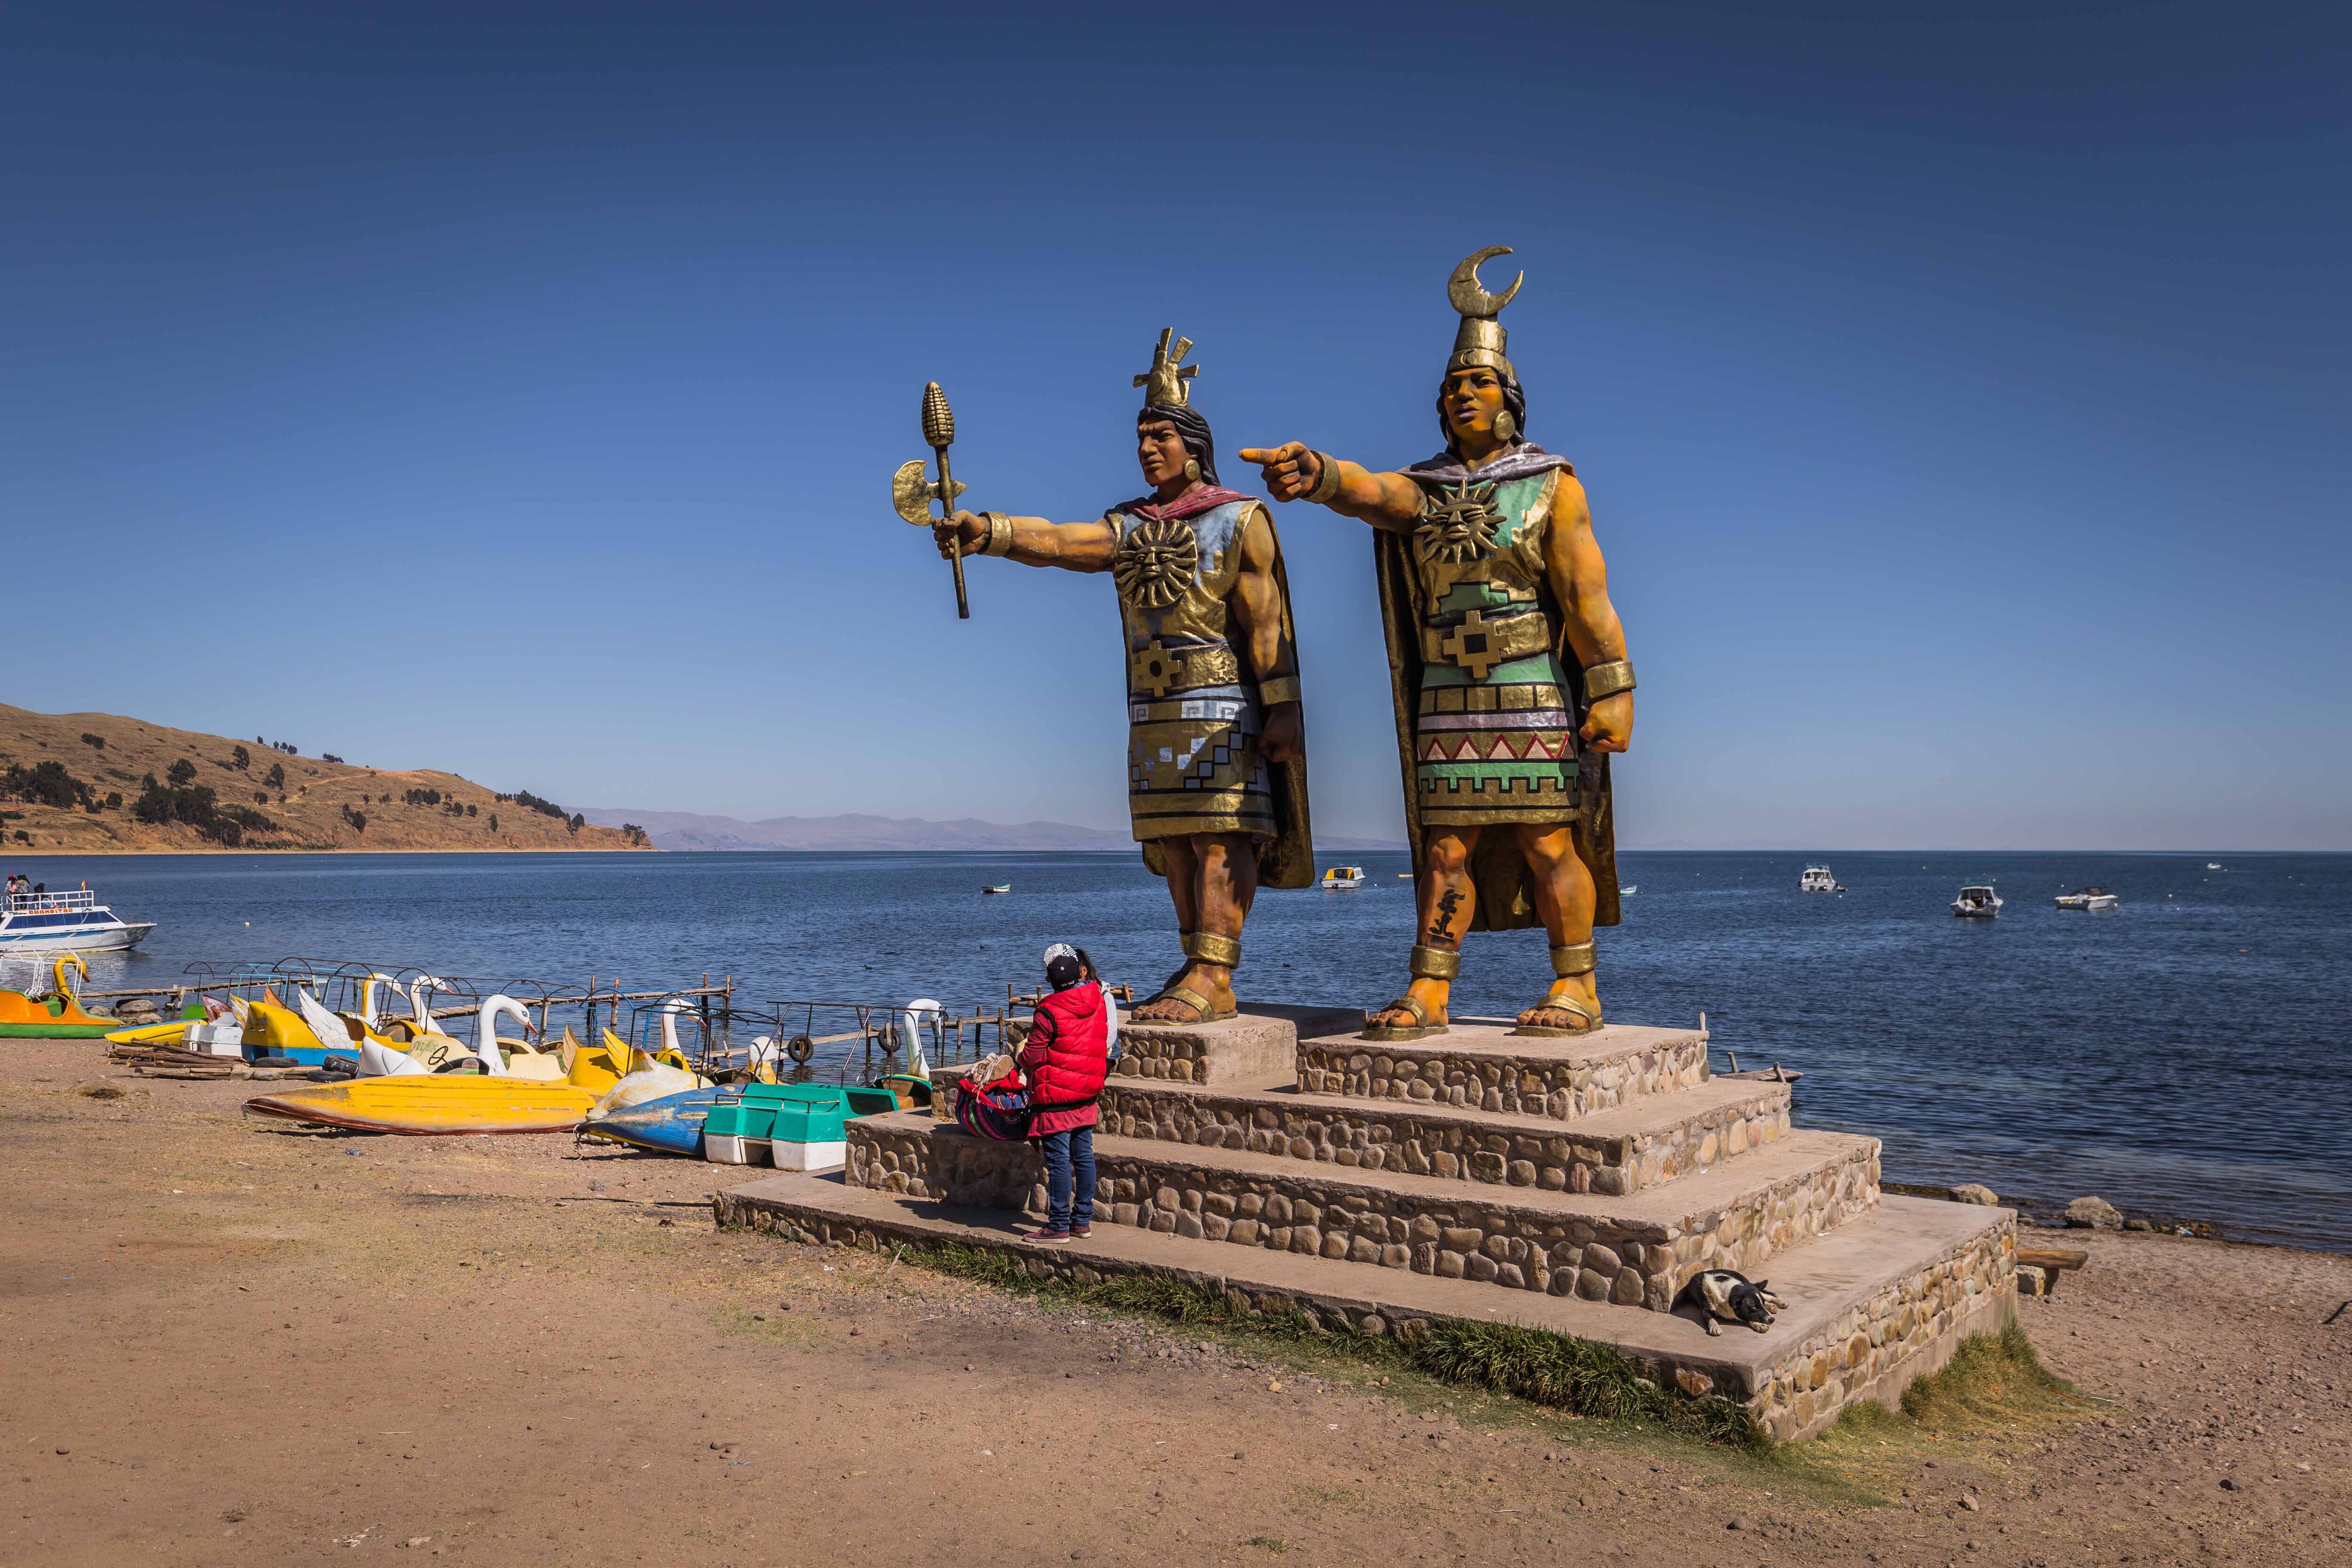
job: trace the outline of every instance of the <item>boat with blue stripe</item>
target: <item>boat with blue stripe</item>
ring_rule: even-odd
[[[0,954],[83,952],[128,950],[153,931],[155,922],[123,921],[86,889],[55,893],[42,891],[12,893],[6,897],[5,913],[0,913]]]

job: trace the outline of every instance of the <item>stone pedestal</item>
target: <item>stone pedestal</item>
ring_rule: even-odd
[[[1781,1436],[1809,1436],[1855,1398],[1894,1399],[1909,1380],[1942,1363],[1961,1334],[2000,1327],[2015,1310],[2013,1213],[1881,1195],[1876,1139],[1792,1128],[1788,1085],[1711,1078],[1702,1033],[1613,1026],[1572,1040],[1521,1038],[1496,1021],[1465,1020],[1445,1035],[1395,1047],[1361,1042],[1358,1012],[1264,1008],[1213,1026],[1123,1026],[1126,1058],[1103,1093],[1093,1238],[1068,1250],[1045,1253],[1016,1240],[1024,1217],[1044,1215],[1043,1171],[1033,1145],[973,1139],[954,1125],[906,1112],[854,1120],[844,1180],[775,1176],[719,1197],[720,1218],[814,1241],[952,1240],[1018,1251],[1036,1271],[1163,1269],[1379,1331],[1412,1332],[1442,1316],[1520,1321],[1612,1345],[1692,1393],[1719,1391],[1748,1402]],[[1790,1308],[1767,1334],[1728,1329],[1721,1339],[1672,1309],[1681,1286],[1709,1267],[1767,1278]]]

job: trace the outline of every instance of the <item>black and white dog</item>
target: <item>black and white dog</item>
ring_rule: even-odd
[[[1723,1322],[1743,1323],[1759,1333],[1767,1331],[1776,1311],[1786,1310],[1787,1303],[1769,1289],[1769,1281],[1748,1281],[1744,1275],[1733,1270],[1706,1270],[1694,1277],[1679,1292],[1675,1304],[1676,1308],[1693,1308],[1700,1313],[1708,1335],[1720,1337]]]

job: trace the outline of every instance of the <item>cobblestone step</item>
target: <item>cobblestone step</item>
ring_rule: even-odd
[[[1586,1036],[1558,1039],[1514,1036],[1509,1020],[1458,1019],[1446,1034],[1402,1044],[1374,1044],[1349,1033],[1304,1037],[1297,1046],[1297,1088],[1305,1092],[1435,1105],[1562,1121],[1615,1108],[1636,1099],[1694,1087],[1709,1077],[1706,1034],[1700,1030],[1611,1025]]]
[[[1483,1184],[1398,1171],[1350,1169],[1236,1151],[1097,1134],[1097,1222],[1487,1284],[1496,1288],[1598,1300],[1664,1311],[1689,1276],[1712,1266],[1753,1274],[1780,1250],[1865,1212],[1879,1200],[1877,1139],[1819,1131],[1794,1131],[1766,1149],[1685,1179],[1621,1197]],[[955,1125],[904,1112],[849,1123],[847,1180],[853,1184],[965,1205],[1044,1213],[1043,1167],[1032,1144],[972,1139]]]
[[[1511,1323],[1613,1348],[1659,1384],[1744,1402],[1782,1440],[1804,1438],[1828,1426],[1845,1407],[1866,1398],[1892,1405],[1913,1379],[1943,1366],[1964,1335],[1995,1331],[2015,1319],[2013,1212],[1893,1196],[1830,1235],[1790,1248],[1772,1260],[1771,1285],[1790,1305],[1764,1334],[1729,1328],[1715,1338],[1691,1319],[1558,1296],[1494,1290],[1470,1281],[1195,1240],[1134,1227],[1101,1226],[1086,1241],[1055,1247],[1024,1242],[1003,1209],[951,1206],[801,1173],[776,1173],[714,1196],[717,1221],[798,1241],[887,1250],[899,1245],[981,1247],[1015,1258],[1034,1276],[1091,1284],[1108,1275],[1169,1274],[1217,1291],[1245,1310],[1302,1312],[1322,1326],[1414,1338],[1447,1321]]]
[[[1712,1079],[1672,1093],[1639,1096],[1622,1105],[1568,1121],[1470,1110],[1432,1102],[1371,1100],[1300,1091],[1286,1082],[1202,1089],[1182,1084],[1119,1079],[1108,1084],[1100,1101],[1105,1132],[1370,1170],[1389,1169],[1489,1184],[1620,1195],[1690,1175],[1776,1142],[1790,1130],[1790,1091],[1786,1084]]]

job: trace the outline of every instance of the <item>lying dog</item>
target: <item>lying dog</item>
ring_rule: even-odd
[[[1787,1308],[1788,1303],[1769,1291],[1769,1281],[1749,1282],[1743,1274],[1730,1270],[1706,1270],[1694,1277],[1678,1294],[1675,1306],[1697,1309],[1709,1336],[1720,1336],[1722,1322],[1744,1323],[1757,1332],[1765,1332],[1773,1321],[1773,1314]]]

